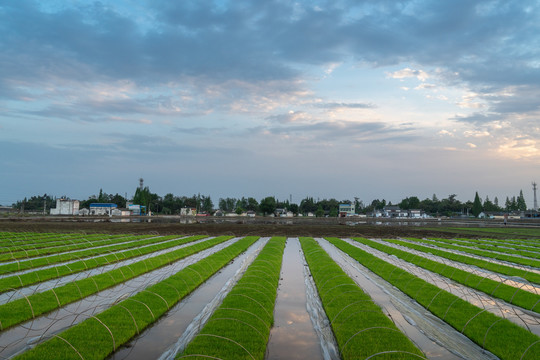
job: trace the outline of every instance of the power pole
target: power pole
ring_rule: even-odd
[[[538,210],[537,197],[536,193],[537,187],[537,183],[533,181],[532,183],[533,187],[534,197],[534,202],[533,207],[534,211],[536,211]]]

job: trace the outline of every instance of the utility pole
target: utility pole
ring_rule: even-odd
[[[537,197],[536,193],[537,187],[537,183],[533,181],[532,183],[533,187],[534,197],[534,202],[533,207],[534,211],[536,211],[538,210]]]

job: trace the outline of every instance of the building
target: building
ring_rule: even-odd
[[[392,218],[397,217],[408,217],[409,215],[408,211],[406,210],[401,210],[399,206],[397,205],[388,205],[383,208],[383,216]]]
[[[50,214],[53,215],[78,215],[79,213],[79,204],[80,204],[78,200],[72,200],[64,198],[61,198],[56,200],[56,208],[51,208],[50,210]]]
[[[131,211],[128,209],[122,208],[124,209],[114,208],[116,209],[112,209],[111,214],[113,216],[129,216],[131,215]]]
[[[146,215],[146,206],[139,205],[133,204],[129,204],[128,207],[128,209],[130,213],[130,215],[138,216],[142,215]]]
[[[355,214],[355,205],[353,204],[342,203],[344,204],[339,204],[339,217],[343,217],[354,216]]]
[[[15,210],[11,207],[7,206],[0,206],[0,213],[10,213],[14,211]]]
[[[180,215],[183,216],[195,216],[197,213],[197,209],[195,208],[183,207],[185,208],[181,208]]]
[[[117,208],[117,205],[113,203],[91,203],[89,207],[90,209],[90,215],[112,215],[112,210]]]
[[[408,216],[411,218],[424,218],[426,217],[424,212],[422,210],[418,209],[410,209],[408,212]]]

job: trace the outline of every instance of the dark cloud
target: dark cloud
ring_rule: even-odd
[[[3,4],[0,9],[0,22],[2,54],[0,58],[2,77],[33,77],[58,76],[84,80],[94,77],[131,78],[147,82],[166,82],[188,76],[204,76],[221,82],[229,79],[262,80],[295,78],[300,76],[293,63],[316,64],[340,61],[350,56],[381,65],[406,61],[446,67],[458,72],[467,80],[480,82],[527,83],[538,82],[540,69],[530,64],[538,59],[540,50],[538,17],[539,7],[537,1],[419,1],[370,1],[366,2],[346,1],[330,2],[236,1],[226,4],[213,1],[151,1],[147,10],[157,20],[152,25],[143,24],[98,2],[88,6],[66,7],[55,12],[42,11],[37,1],[22,0]]]

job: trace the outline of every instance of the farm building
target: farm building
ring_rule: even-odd
[[[411,218],[423,218],[425,217],[425,213],[422,210],[418,209],[410,209],[408,212],[408,216]]]
[[[90,215],[110,215],[112,214],[112,210],[117,208],[117,205],[112,203],[91,203],[90,206]]]
[[[12,207],[6,206],[0,206],[0,213],[9,213],[13,211],[14,209]]]
[[[285,208],[277,208],[274,213],[276,217],[293,217],[294,215],[295,214],[290,211],[289,211]]]
[[[181,208],[180,215],[183,216],[195,216],[197,213],[197,209],[195,208],[183,207],[185,208]]]
[[[121,209],[116,208],[111,211],[111,215],[114,216],[129,216],[131,215],[131,211],[128,209],[123,208]]]
[[[386,217],[392,217],[390,218],[397,217],[408,217],[409,215],[408,211],[407,210],[403,210],[397,205],[388,205],[383,208],[383,216]]]
[[[129,204],[128,206],[128,210],[130,213],[130,215],[138,216],[141,215],[146,215],[146,206],[139,205],[133,204]]]
[[[354,216],[355,214],[355,208],[354,204],[349,204],[345,203],[343,204],[339,204],[339,216],[341,217]]]
[[[53,215],[78,215],[79,213],[79,201],[77,200],[72,200],[64,198],[61,198],[56,200],[56,208],[51,208],[50,210],[50,214]]]

